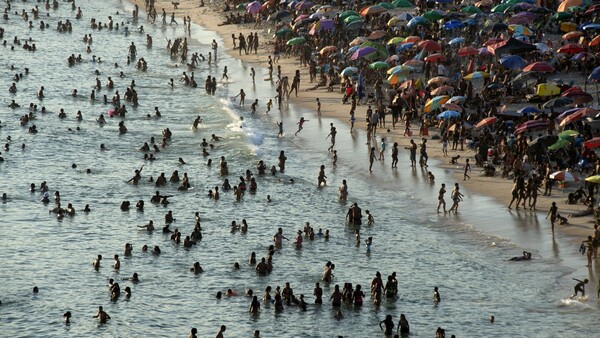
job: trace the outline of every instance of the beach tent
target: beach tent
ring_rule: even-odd
[[[533,51],[537,49],[534,45],[524,42],[518,40],[512,37],[509,39],[490,46],[492,52],[497,56],[505,54],[522,54],[527,53]]]
[[[542,83],[537,86],[537,88],[536,95],[544,97],[560,95],[561,91],[559,87],[553,84],[549,83]]]

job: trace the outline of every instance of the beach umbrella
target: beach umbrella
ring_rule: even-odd
[[[386,32],[382,30],[375,30],[377,31],[373,31],[368,37],[369,40],[376,40],[381,38],[385,36],[386,34]]]
[[[473,80],[478,79],[489,78],[489,73],[485,72],[477,71],[465,76],[464,77],[465,80]]]
[[[500,62],[504,68],[509,69],[523,69],[527,63],[526,62],[522,57],[515,55],[508,55],[510,56],[505,56],[501,58],[500,57]]]
[[[515,133],[518,134],[529,131],[542,129],[546,129],[548,125],[548,123],[543,121],[531,120],[533,121],[528,121],[517,126],[516,130],[515,128]]]
[[[404,65],[400,65],[388,69],[386,73],[389,75],[392,74],[405,74],[409,73],[412,69],[412,67]]]
[[[394,85],[398,84],[403,81],[406,80],[406,75],[401,73],[397,73],[395,74],[391,74],[387,79],[387,80],[390,85]]]
[[[424,60],[426,62],[442,62],[446,61],[446,57],[444,55],[437,53],[427,56]]]
[[[550,47],[544,43],[535,43],[534,45],[537,49],[539,51],[543,53],[550,52],[553,50]]]
[[[479,53],[479,50],[473,47],[467,46],[469,47],[464,47],[460,49],[459,48],[458,55],[463,57],[466,56],[471,55],[475,55]]]
[[[598,67],[596,67],[590,74],[588,78],[590,80],[596,81],[600,80],[600,66]]]
[[[421,50],[425,50],[426,52],[439,51],[441,50],[441,48],[440,44],[432,40],[423,40],[425,41],[421,41],[418,45],[418,49]]]
[[[545,109],[559,108],[567,105],[573,103],[573,100],[570,98],[560,97],[549,100],[541,106]]]
[[[345,70],[344,68],[340,74],[343,76],[350,76],[354,74],[358,73],[358,68],[354,67],[346,67]]]
[[[435,21],[439,20],[443,18],[443,16],[440,12],[433,10],[425,13],[424,13],[422,17],[430,21]]]
[[[588,46],[592,47],[596,46],[600,44],[600,35],[598,35],[592,39],[589,43]]]
[[[519,24],[515,25],[509,25],[509,32],[510,30],[513,34],[517,34],[526,36],[530,37],[534,35],[533,31],[527,27]]]
[[[523,70],[525,72],[553,72],[556,70],[551,65],[546,62],[534,62],[524,67]]]
[[[392,17],[392,18],[388,20],[387,25],[389,27],[393,27],[398,25],[402,23],[402,19],[401,21],[398,17]]]
[[[461,113],[456,111],[448,110],[437,115],[437,118],[440,119],[445,119],[456,118],[461,116]]]
[[[479,23],[477,19],[474,18],[470,18],[462,22],[463,25],[470,26],[475,26],[479,25]]]
[[[577,40],[579,37],[583,35],[583,32],[579,31],[571,31],[573,32],[569,32],[563,35],[562,38],[564,40]]]
[[[564,32],[568,32],[577,30],[578,25],[572,22],[561,22],[559,26],[560,31]]]
[[[288,35],[293,33],[291,29],[288,27],[284,27],[276,32],[276,36],[282,38]]]
[[[422,16],[417,16],[410,19],[411,20],[407,23],[407,27],[412,28],[421,25],[427,25],[431,22]]]
[[[416,43],[421,41],[422,40],[421,37],[417,36],[409,36],[405,38],[405,42],[411,42]]]
[[[507,9],[513,7],[511,6],[513,5],[504,3],[505,4],[500,4],[492,8],[491,11],[493,13],[502,13],[506,11]]]
[[[441,84],[450,82],[450,79],[446,77],[440,76],[436,76],[438,77],[434,77],[428,80],[427,84],[429,85],[436,84]]]
[[[310,15],[309,18],[318,20],[321,19],[326,18],[325,14],[321,13],[314,13]]]
[[[405,51],[412,48],[415,44],[413,43],[406,43],[406,42],[396,48],[396,51],[401,52]]]
[[[332,53],[338,50],[336,46],[326,46],[321,49],[319,53],[322,55]]]
[[[294,23],[295,23],[304,19],[310,18],[308,14],[303,14],[298,16],[294,19]]]
[[[595,175],[593,176],[588,177],[584,180],[591,183],[600,183],[600,175]]]
[[[590,149],[594,149],[600,147],[600,137],[596,137],[592,139],[584,142],[583,145],[585,148]],[[596,175],[599,177],[600,177],[600,175]],[[599,183],[600,181],[599,182],[595,182],[595,183]]]
[[[582,30],[585,31],[592,30],[596,30],[600,29],[600,24],[596,23],[589,23],[591,24],[586,24],[581,27]]]
[[[349,45],[351,46],[355,46],[360,45],[365,42],[368,41],[367,37],[360,36],[351,41]]]
[[[330,5],[322,5],[314,12],[319,13],[326,13],[334,10],[334,7]]]
[[[379,5],[372,5],[360,11],[360,15],[362,16],[373,15],[383,13],[387,11],[387,9]]]
[[[313,3],[308,1],[299,1],[294,7],[297,11],[301,11],[313,7]]]
[[[393,5],[397,8],[413,8],[414,6],[412,3],[407,0],[396,0],[392,2],[392,6]]]
[[[369,69],[378,70],[386,70],[390,67],[388,63],[381,61],[377,61],[372,63],[368,66]]]
[[[397,7],[392,4],[388,2],[381,2],[376,5],[383,7],[384,9],[388,10],[396,8]]]
[[[419,69],[421,69],[424,62],[419,60],[413,59],[411,59],[403,63],[403,65],[413,67]]]
[[[574,182],[579,181],[579,177],[568,171],[559,171],[552,173],[548,176],[552,179],[557,180],[555,181]],[[561,141],[559,139],[559,141],[557,143]]]
[[[451,20],[443,24],[443,28],[447,30],[451,30],[459,28],[463,26],[463,23],[457,20]]]
[[[577,44],[567,44],[558,49],[558,52],[560,53],[571,54],[575,54],[584,51],[584,48],[581,46]]]
[[[424,110],[426,112],[430,112],[437,109],[440,109],[442,105],[448,101],[450,97],[446,95],[442,95],[444,96],[437,96],[433,98],[428,100],[425,105]]]
[[[454,38],[447,43],[452,46],[453,45],[459,44],[464,42],[465,40],[465,39],[461,37],[456,37],[458,38]]]
[[[577,131],[573,130],[566,130],[558,134],[558,137],[561,139],[567,139],[567,140],[578,135],[579,134]]]
[[[508,25],[505,24],[501,22],[499,22],[492,25],[492,31],[497,32],[505,31],[508,30]]]
[[[343,23],[347,24],[358,21],[362,21],[362,18],[359,16],[354,15],[350,16],[344,18],[346,19],[343,19]]]
[[[288,11],[286,10],[282,10],[278,12],[270,15],[268,19],[269,20],[271,21],[276,20],[282,20],[288,17],[292,14]]]
[[[475,129],[477,129],[494,124],[497,120],[497,117],[488,117],[483,119],[476,124]]]
[[[387,44],[390,45],[399,44],[405,41],[403,37],[395,37],[388,40]]]
[[[414,16],[409,13],[405,12],[394,17],[401,21],[405,21],[406,22],[410,21],[413,17]]]
[[[349,23],[343,28],[346,30],[351,31],[360,29],[366,23],[362,21],[354,21]]]
[[[566,126],[583,118],[586,116],[585,112],[576,112],[566,117],[561,121],[559,125],[562,127]]]
[[[513,16],[508,20],[508,24],[528,25],[534,20],[534,17],[526,16]]]
[[[534,139],[533,141],[529,142],[528,143],[528,148],[540,148],[545,149],[549,146],[555,143],[559,138],[557,135],[544,135]]]
[[[461,12],[466,13],[472,14],[476,13],[480,13],[481,11],[481,9],[477,7],[470,5],[472,6],[466,6],[461,9]]]
[[[449,101],[448,101],[442,105],[443,108],[449,110],[454,110],[456,111],[463,112],[463,108],[457,104],[453,103],[449,103]],[[455,89],[451,87],[450,87],[450,88]],[[442,88],[444,87],[444,86],[443,87],[439,87]],[[445,86],[446,87],[448,87],[449,86]]]
[[[254,1],[246,5],[246,11],[251,14],[256,14],[260,12],[262,5],[259,1]]]
[[[518,110],[517,113],[521,114],[526,115],[533,113],[538,113],[542,112],[542,111],[532,106],[527,106]]]
[[[448,93],[454,91],[454,88],[450,86],[442,86],[432,90],[430,93],[432,96],[436,96]],[[445,106],[444,108],[446,108]]]
[[[302,44],[306,42],[306,39],[303,37],[296,37],[289,40],[288,40],[286,44],[290,46],[293,46]]]
[[[355,60],[359,58],[364,58],[371,54],[378,52],[376,51],[378,50],[372,47],[368,46],[366,47],[362,47],[355,51],[352,55],[350,59],[353,60]]]
[[[491,38],[482,44],[484,45],[482,46],[489,46],[494,45],[501,42],[502,42],[506,41],[500,38]]]
[[[346,10],[348,11],[344,11],[338,14],[338,18],[343,21],[344,20],[348,17],[353,16],[360,16],[360,14],[358,12],[350,10]]]
[[[467,101],[465,96],[453,96],[446,102],[449,103],[459,103]]]

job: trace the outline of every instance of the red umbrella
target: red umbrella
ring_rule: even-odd
[[[469,47],[465,47],[461,48],[458,52],[458,55],[461,56],[475,55],[479,53],[479,50],[473,47],[467,46]]]
[[[576,112],[582,111],[584,112],[586,116],[590,116],[595,115],[600,112],[599,110],[589,107],[584,107],[586,108],[581,108]]]
[[[446,59],[444,55],[437,53],[436,54],[432,54],[428,56],[424,59],[427,62],[436,62],[440,61],[442,62],[446,61]]]
[[[567,44],[558,49],[558,52],[561,53],[572,54],[576,54],[581,52],[585,49],[581,46],[577,44]]]
[[[600,147],[600,137],[596,137],[583,143],[583,146],[588,149],[593,149],[599,147]]]
[[[560,122],[560,126],[564,127],[565,126],[573,122],[577,121],[586,116],[585,112],[578,111],[566,117]]]
[[[530,64],[523,68],[523,72],[527,72],[531,71],[536,72],[553,72],[556,70],[551,65],[546,62],[535,62]]]
[[[436,51],[440,51],[441,50],[441,46],[437,42],[430,40],[426,40],[421,42],[418,44],[418,49],[423,50],[423,49],[428,52]]]
[[[474,129],[477,129],[482,128],[482,127],[490,125],[496,122],[498,118],[494,117],[487,117],[478,122]]]
[[[547,128],[548,124],[547,122],[542,121],[538,121],[532,120],[534,121],[528,121],[517,126],[516,131],[515,129],[515,134],[519,134],[528,131],[538,129],[543,129]]]

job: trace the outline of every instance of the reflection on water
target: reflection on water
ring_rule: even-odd
[[[375,163],[373,175],[366,172],[368,155],[362,133],[349,134],[345,125],[325,118],[309,123],[298,138],[292,136],[295,123],[304,112],[292,109],[281,113],[250,115],[248,109],[241,110],[227,99],[247,84],[247,67],[223,54],[217,66],[201,65],[194,73],[199,85],[208,75],[220,76],[223,66],[228,66],[232,82],[219,85],[216,97],[207,96],[203,89],[187,88],[177,83],[172,90],[166,85],[171,77],[177,79],[183,70],[164,50],[165,40],[181,36],[181,30],[143,25],[155,41],[153,49],[144,48],[145,34],[90,30],[87,25],[92,15],[102,21],[112,14],[116,22],[127,21],[121,2],[110,1],[110,6],[100,2],[81,3],[85,18],[78,22],[65,2],[46,19],[51,28],[46,30],[30,29],[14,15],[2,25],[6,37],[32,38],[39,50],[33,53],[3,47],[0,74],[6,89],[13,75],[28,66],[32,73],[19,82],[16,96],[0,90],[0,102],[7,105],[13,98],[25,108],[0,110],[2,140],[12,136],[12,150],[3,152],[6,162],[0,165],[0,190],[9,194],[11,200],[0,205],[3,223],[0,241],[1,312],[0,321],[3,332],[32,336],[125,336],[185,336],[191,327],[198,327],[200,336],[214,335],[220,325],[226,324],[228,336],[247,336],[257,328],[267,337],[379,336],[378,322],[388,315],[406,314],[416,337],[430,337],[439,325],[457,336],[497,337],[516,336],[582,336],[596,310],[561,304],[565,287],[562,278],[571,271],[560,264],[559,243],[552,242],[553,254],[537,253],[538,259],[526,264],[510,264],[504,261],[522,250],[506,240],[486,234],[494,231],[542,236],[536,217],[527,216],[527,228],[522,230],[503,213],[497,221],[488,216],[499,207],[482,198],[477,206],[467,199],[458,218],[434,214],[437,184],[452,181],[443,171],[432,168],[438,183],[429,185],[425,172],[407,169],[407,162],[401,160],[400,170],[391,173],[388,163]],[[362,308],[341,307],[345,318],[336,321],[331,305],[313,306],[312,289],[320,279],[327,260],[336,263],[334,283],[352,282],[366,288],[378,270],[385,279],[393,270],[398,273],[399,297],[374,308],[368,296]],[[129,106],[125,123],[130,131],[122,136],[117,133],[118,118],[110,118],[103,128],[94,119],[111,108],[101,102],[68,96],[75,87],[85,97],[94,88],[97,68],[103,83],[111,75],[120,94],[134,79],[141,106]],[[217,159],[227,157],[232,185],[261,158],[269,167],[276,164],[280,149],[287,153],[286,174],[258,177],[258,192],[235,202],[231,192],[223,192],[218,202],[207,199],[207,191],[222,182]],[[278,226],[289,239],[307,222],[332,233],[330,239],[305,240],[302,250],[294,249],[290,240],[275,254],[273,274],[259,278],[246,263],[252,251],[263,258]],[[267,286],[282,286],[289,281],[296,295],[304,294],[310,306],[306,314],[291,306],[276,316],[271,305],[265,304],[259,316],[246,315],[250,299],[241,295],[249,288],[261,294]],[[135,228],[149,220],[162,225],[166,211],[172,210],[176,220],[172,226],[188,236],[194,228],[194,211],[201,213],[204,240],[187,250],[158,231],[150,235]],[[58,221],[40,201],[40,193],[28,193],[29,184],[47,181],[51,192],[59,190],[64,204],[71,203],[79,210],[89,203],[93,212]],[[180,193],[175,183],[160,188],[161,194],[173,195],[168,209],[147,203],[156,189],[147,179],[177,170],[188,173],[193,189]],[[360,229],[362,239],[373,236],[372,252],[368,253],[364,244],[355,246],[355,229],[343,222],[348,206],[355,201],[375,214],[376,223]],[[169,146],[156,153],[156,162],[144,162],[139,147],[168,127],[174,135]],[[18,116],[26,114],[29,102],[46,107],[51,113],[37,113],[35,136],[18,125]],[[338,129],[338,167],[333,171],[324,138],[332,121]],[[132,288],[132,299],[111,302],[106,284],[111,277]],[[148,60],[149,72],[141,72],[126,64],[127,46],[133,41],[138,47],[138,56]],[[206,51],[213,35],[193,26],[192,50]],[[202,158],[200,141],[214,133],[224,138]],[[269,82],[258,83],[252,96],[264,103],[273,91]],[[118,210],[122,201],[146,200],[145,212]],[[106,325],[99,325],[90,318],[101,304],[113,319]],[[337,185],[348,179],[350,197],[347,203],[337,201]],[[93,33],[92,53],[103,60],[93,63],[80,37]],[[317,190],[316,179],[319,165],[325,165],[329,185]],[[244,234],[230,232],[229,223],[246,219],[250,230]],[[55,32],[56,22],[69,18],[73,23],[73,34]],[[143,163],[143,183],[136,187],[125,183]],[[84,61],[69,69],[65,60],[71,53],[82,54]],[[444,302],[435,307],[430,299],[435,286],[440,288]],[[233,288],[240,296],[217,300],[214,294]],[[161,256],[140,252],[143,245],[162,247]],[[60,318],[67,309],[73,313],[72,326],[64,327]],[[276,120],[284,120],[287,137],[277,138]],[[121,254],[122,266],[118,273],[111,268],[113,254]],[[93,270],[90,263],[99,254],[105,256],[99,272]],[[188,269],[198,260],[206,272],[194,276]],[[126,242],[134,244],[133,256],[124,258],[122,251]],[[197,132],[189,128],[198,114],[205,120]],[[28,10],[34,3],[13,3],[13,11]],[[163,114],[160,120],[146,117],[157,105]],[[140,275],[141,284],[121,280],[135,272]],[[42,84],[46,89],[46,99],[39,101],[34,95]],[[116,91],[103,88],[97,95],[112,97]],[[56,114],[63,107],[68,117],[61,121]],[[327,300],[334,285],[323,285]],[[29,294],[35,284],[42,290],[36,296]],[[83,122],[74,120],[76,111],[82,110]],[[490,314],[496,315],[496,325],[486,321]],[[240,262],[241,270],[233,270],[233,262]],[[102,142],[110,150],[98,151]],[[177,164],[181,156],[188,164]]]

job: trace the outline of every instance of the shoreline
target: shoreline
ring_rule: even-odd
[[[193,22],[218,35],[225,45],[218,48],[233,58],[257,67],[266,68],[267,58],[271,53],[265,46],[265,41],[273,27],[270,23],[264,21],[258,29],[251,28],[253,24],[231,25],[218,25],[222,20],[222,12],[217,8],[218,4],[209,4],[204,7],[195,7],[185,2],[174,12],[179,15],[186,12]],[[430,130],[428,153],[430,158],[438,160],[440,170],[453,170],[453,176],[466,190],[466,197],[473,193],[491,197],[501,205],[507,206],[511,197],[512,181],[498,177],[498,170],[495,178],[481,176],[481,168],[472,165],[471,180],[462,181],[462,172],[465,158],[469,158],[474,163],[474,154],[471,150],[459,151],[448,150],[448,157],[444,157],[441,148],[441,143],[430,138],[438,129],[433,127]],[[299,69],[303,80],[297,97],[284,101],[284,105],[296,106],[314,113],[312,117],[316,118],[316,99],[320,98],[322,117],[334,118],[350,126],[349,113],[350,105],[340,105],[342,94],[335,91],[329,92],[321,88],[314,91],[305,90],[313,85],[306,80],[309,79],[308,68],[299,65],[296,57],[282,57],[278,63],[274,63],[274,83],[276,76],[276,67],[281,65],[282,75],[293,75],[295,70]],[[544,218],[553,201],[557,202],[561,215],[567,215],[585,210],[584,205],[569,205],[564,202],[572,188],[561,189],[555,186],[551,197],[539,195],[535,215]],[[569,225],[557,225],[556,232],[566,236],[573,241],[582,239],[593,233],[593,222],[587,217],[569,218]],[[258,32],[261,45],[257,54],[236,53],[230,34],[239,34],[241,31],[245,36],[251,32]],[[385,137],[388,145],[398,142],[400,150],[399,163],[407,162],[408,154],[403,148],[409,144],[411,138],[402,136],[404,125],[399,123],[396,128],[384,133],[378,133],[378,137]],[[364,120],[365,105],[358,105],[355,127],[364,131],[366,125]],[[418,128],[414,125],[411,129],[413,133],[412,139],[419,144]],[[462,155],[457,165],[449,164],[450,156]],[[165,6],[169,8],[171,1],[155,1],[155,7]],[[530,214],[531,210],[504,210],[508,212],[519,214],[523,213]],[[143,0],[131,0],[139,6],[143,6]],[[550,223],[546,221],[549,229]]]

